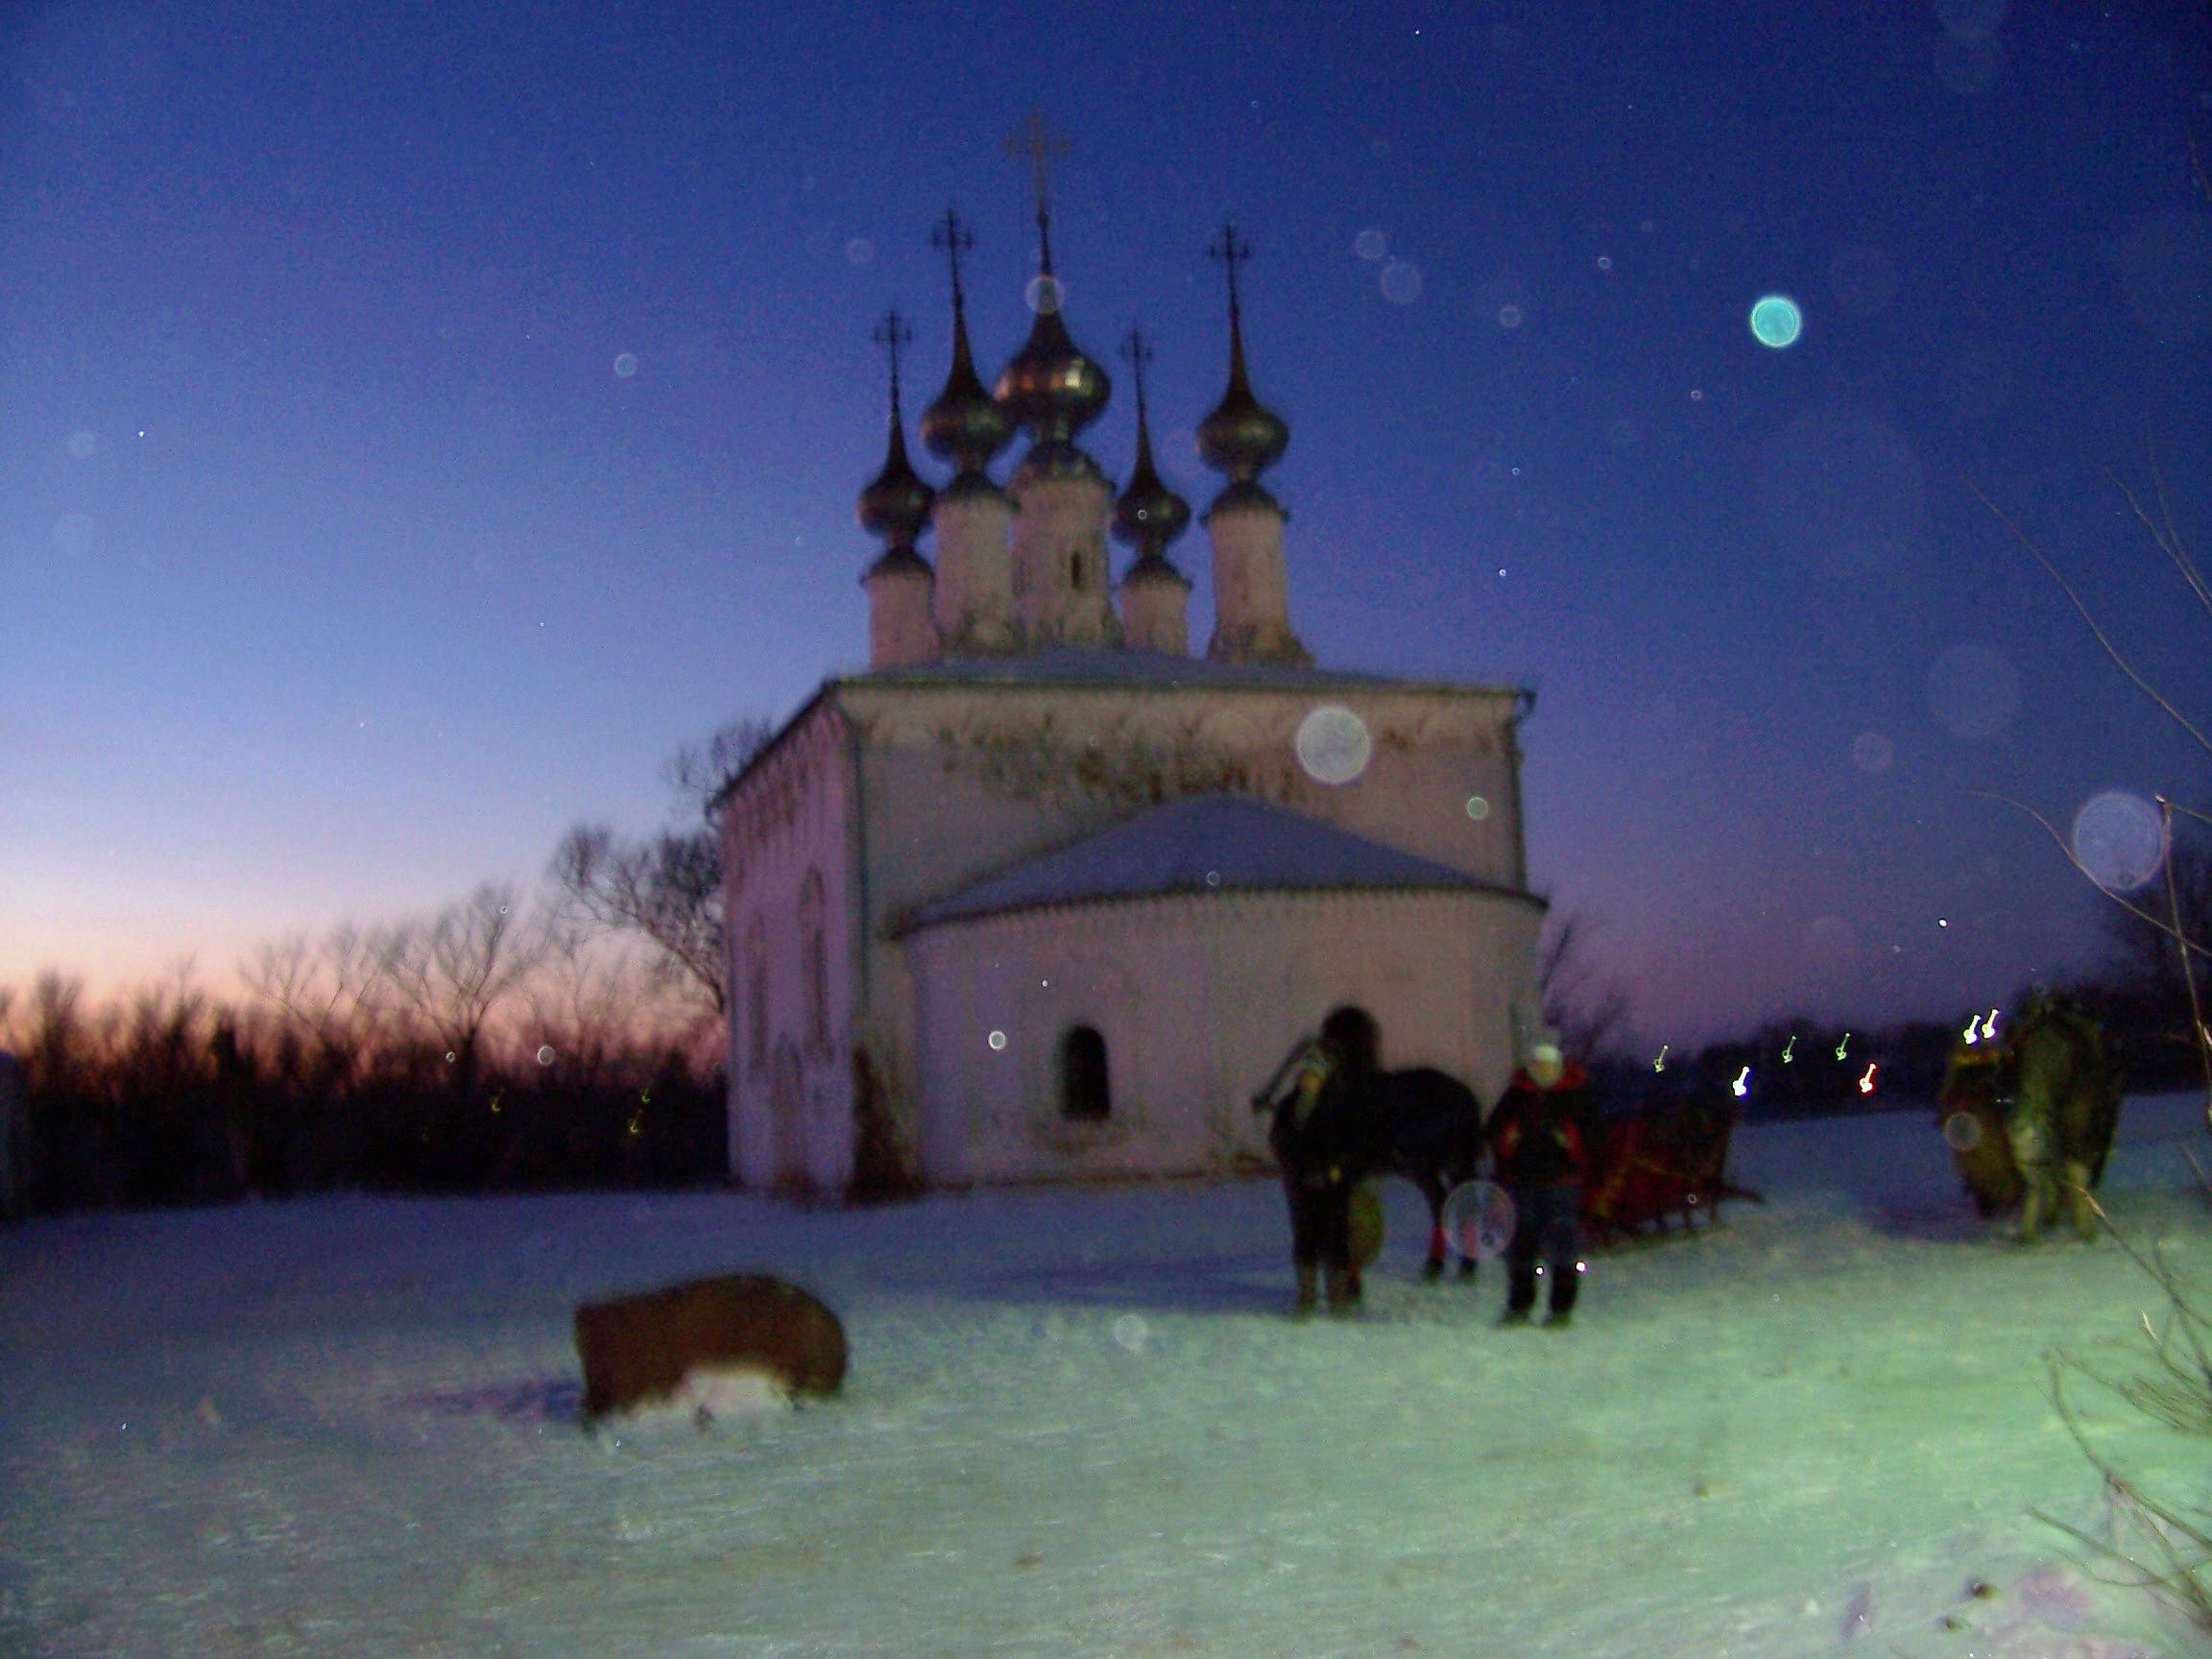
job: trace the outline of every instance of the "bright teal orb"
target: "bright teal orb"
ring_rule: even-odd
[[[1785,349],[1796,342],[1802,330],[1802,315],[1796,303],[1785,295],[1763,296],[1750,311],[1749,325],[1752,333],[1763,345],[1775,349]]]

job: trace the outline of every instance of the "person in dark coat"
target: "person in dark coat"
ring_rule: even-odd
[[[1358,1299],[1360,1284],[1349,1251],[1352,1190],[1381,1156],[1380,1129],[1371,1102],[1379,1047],[1375,1021],[1356,1007],[1333,1010],[1299,1069],[1295,1084],[1277,1105],[1268,1139],[1280,1164],[1290,1216],[1298,1314],[1310,1314],[1324,1278],[1330,1312],[1349,1313]]]
[[[1581,1189],[1595,1128],[1587,1075],[1581,1066],[1566,1061],[1555,1044],[1540,1043],[1532,1049],[1527,1066],[1517,1070],[1488,1120],[1486,1133],[1494,1155],[1497,1179],[1507,1190],[1515,1206],[1515,1230],[1507,1251],[1508,1299],[1502,1324],[1514,1325],[1527,1321],[1536,1299],[1540,1256],[1550,1276],[1548,1323],[1558,1327],[1568,1323],[1578,1293],[1581,1271],[1578,1227]]]

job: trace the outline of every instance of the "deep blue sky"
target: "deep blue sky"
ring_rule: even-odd
[[[2191,174],[2190,131],[2212,158],[2212,31],[2200,7],[1801,4],[924,7],[78,2],[11,8],[0,48],[0,984],[57,964],[109,985],[191,953],[216,981],[256,940],[426,909],[494,874],[534,879],[565,825],[589,815],[641,832],[668,813],[663,758],[733,715],[782,714],[866,652],[854,493],[881,460],[883,379],[868,331],[889,302],[915,317],[911,409],[943,376],[949,306],[927,227],[951,203],[975,225],[971,318],[987,377],[1021,341],[1033,248],[1023,176],[1000,144],[1033,105],[1071,136],[1056,188],[1055,246],[1075,338],[1105,361],[1133,320],[1151,333],[1164,469],[1200,507],[1212,493],[1187,437],[1223,379],[1222,292],[1203,248],[1228,212],[1253,244],[1246,308],[1255,382],[1294,434],[1271,485],[1288,506],[1292,620],[1325,665],[1537,685],[1526,740],[1531,865],[1556,902],[1589,913],[1651,1040],[1688,1041],[1796,1008],[1863,1019],[1951,1010],[2096,952],[2098,901],[2031,822],[1972,793],[1998,788],[2063,821],[2104,787],[2198,793],[2206,762],[2128,686],[1968,484],[2029,525],[2171,692],[2212,713],[2211,632],[2102,470],[2146,482],[2152,434],[2183,532],[2212,541],[2212,207]],[[1798,344],[1767,349],[1744,319],[1777,290],[1803,308]],[[1124,477],[1135,415],[1124,384],[1087,445]],[[1211,626],[1202,535],[1174,550],[1194,577],[1193,637]]]

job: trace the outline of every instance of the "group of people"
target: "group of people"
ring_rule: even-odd
[[[1298,1314],[1312,1314],[1324,1295],[1331,1313],[1348,1314],[1358,1303],[1361,1284],[1352,1243],[1355,1190],[1387,1156],[1388,1126],[1378,1105],[1379,1035],[1373,1019],[1357,1008],[1339,1008],[1331,1014],[1298,1066],[1294,1083],[1277,1103],[1269,1140],[1281,1166],[1289,1211]],[[1506,1252],[1508,1288],[1502,1324],[1526,1325],[1536,1306],[1540,1277],[1548,1277],[1547,1324],[1563,1327],[1572,1318],[1583,1267],[1579,1255],[1580,1195],[1595,1132],[1589,1078],[1552,1041],[1535,1044],[1482,1124],[1482,1142],[1495,1179],[1513,1200],[1515,1225]]]

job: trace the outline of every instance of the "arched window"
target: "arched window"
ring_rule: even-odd
[[[1080,549],[1070,552],[1070,586],[1072,590],[1081,591],[1084,586],[1082,555]]]
[[[1091,1025],[1079,1025],[1067,1032],[1060,1045],[1060,1102],[1062,1117],[1074,1121],[1103,1121],[1110,1112],[1110,1086],[1107,1048],[1102,1035]]]
[[[804,1002],[803,1024],[806,1048],[818,1055],[829,1052],[828,974],[824,883],[819,871],[809,870],[802,882],[799,904]]]
[[[749,1070],[757,1073],[766,1070],[768,1054],[768,968],[765,929],[763,920],[756,914],[746,928],[743,957],[746,1057]]]

